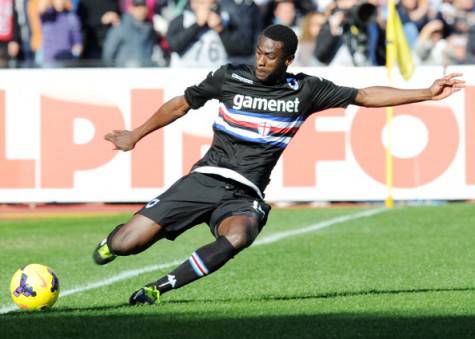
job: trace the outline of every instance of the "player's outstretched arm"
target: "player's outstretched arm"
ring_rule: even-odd
[[[428,88],[422,89],[400,89],[391,87],[377,86],[359,89],[354,104],[367,107],[382,107],[393,106],[412,103],[428,100],[441,100],[449,96],[454,93],[459,91],[465,87],[465,81],[457,78],[463,75],[460,73],[452,73],[440,79],[435,80],[433,84]]]
[[[131,131],[127,130],[115,130],[105,135],[105,140],[107,140],[114,144],[116,150],[128,151],[133,149],[136,143],[148,134],[169,124],[186,114],[189,111],[190,107],[184,96],[177,96],[164,103],[153,115],[140,126]]]

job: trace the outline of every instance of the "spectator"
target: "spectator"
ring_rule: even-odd
[[[274,0],[267,3],[262,9],[264,13],[264,25],[266,26],[279,23],[287,26],[298,32],[298,25],[301,17],[302,17],[309,12],[316,11],[317,7],[316,3],[310,0]]]
[[[455,11],[454,13],[455,15],[453,29],[455,33],[463,34],[467,34],[469,30],[470,26],[475,24],[475,12],[473,12],[474,8],[474,0],[453,0],[453,6]]]
[[[237,64],[242,63],[253,63],[255,58],[255,48],[259,33],[263,30],[261,13],[259,7],[255,4],[253,0],[243,0],[239,1],[231,0],[221,0],[222,9],[229,14],[230,18],[229,26],[227,30],[223,32],[223,38],[225,42],[225,47],[229,62]]]
[[[445,57],[446,41],[444,38],[443,33],[444,23],[440,20],[432,20],[423,27],[419,35],[414,48],[417,59],[421,64],[432,65],[443,65],[445,62]]]
[[[0,67],[4,68],[9,66],[13,60],[15,60],[19,57],[20,51],[20,35],[17,17],[17,13],[14,6],[15,5],[13,0],[0,0]]]
[[[467,63],[468,57],[467,51],[468,35],[466,34],[453,34],[447,38],[446,59],[445,67],[449,64],[455,65],[459,65]]]
[[[167,9],[171,10],[171,1],[165,0],[146,0],[146,4],[148,11],[147,20],[152,23],[158,38],[158,41],[154,49],[154,52],[152,57],[153,63],[159,66],[166,66],[169,64],[170,52],[168,42],[165,37],[168,29],[169,21],[164,15]],[[133,0],[120,0],[120,8],[123,13],[127,13],[132,5]]]
[[[467,54],[466,59],[466,63],[475,64],[475,25],[472,25],[469,30],[467,37],[467,41],[466,54]]]
[[[41,66],[51,66],[64,65],[69,61],[79,58],[82,51],[82,44],[81,27],[78,16],[70,10],[72,8],[69,0],[40,0],[39,7],[42,31],[43,31],[41,49],[42,55]]]
[[[26,60],[31,64],[33,60],[33,54],[30,47],[31,32],[27,14],[27,6],[28,0],[15,0],[15,8],[17,16],[17,20],[21,44],[20,48],[22,63]]]
[[[401,19],[408,43],[412,47],[416,41],[420,31],[425,24],[429,21],[429,4],[428,0],[401,0],[397,6],[397,10]]]
[[[148,10],[147,11],[147,20],[152,21],[155,13],[156,8],[158,5],[159,1],[155,0],[146,0],[145,2]],[[124,13],[128,12],[129,10],[133,5],[133,0],[122,0],[122,4],[121,9]]]
[[[449,35],[444,34],[444,22],[441,20],[432,20],[425,25],[421,31],[415,46],[415,50],[417,59],[421,64],[428,65],[439,65],[446,66],[450,64],[463,64],[470,60],[470,46],[467,46],[468,35],[464,33],[453,33]]]
[[[258,32],[271,23],[281,23],[291,27],[300,35],[300,42],[295,61],[295,65],[385,65],[385,0],[182,0],[144,0],[147,7],[147,22],[152,23],[155,33],[154,51],[149,64],[160,66],[168,65],[173,51],[171,66],[206,67],[228,62],[247,63],[252,62]],[[475,23],[475,0],[396,0],[398,12],[401,18],[408,41],[412,45],[416,61],[425,64],[438,64],[475,62],[475,35],[473,27]],[[81,20],[85,45],[81,57],[88,60],[84,65],[102,65],[102,57],[107,55],[103,47],[108,30],[119,25],[121,12],[128,13],[133,0],[66,0],[66,11],[77,12]],[[6,63],[14,64],[16,60],[31,61],[34,55],[41,62],[43,39],[43,30],[38,7],[43,0],[0,0],[0,7],[13,3],[14,8],[15,36],[11,44],[5,41],[5,37],[0,31],[0,66],[5,67]],[[356,8],[362,8],[363,3],[367,6],[376,8],[375,12],[380,14],[376,21],[373,16],[366,22],[359,22]],[[437,20],[443,24],[442,31],[427,32],[435,25],[429,25],[421,38],[422,31],[431,20]],[[1,11],[0,23],[9,22],[8,11]],[[317,42],[311,38],[318,31]],[[134,60],[133,65],[143,65]],[[111,65],[122,64],[110,61]],[[319,15],[312,14],[318,9]]]
[[[214,66],[231,61],[232,63],[234,57],[239,58],[252,55],[254,49],[255,36],[257,36],[258,23],[254,21],[258,19],[258,9],[252,4],[236,4],[231,0],[219,2],[215,0],[190,0],[190,9],[187,9],[180,15],[171,21],[167,35],[168,42],[172,51],[171,66],[196,67]],[[256,15],[251,15],[252,10]],[[245,17],[242,13],[248,13]]]
[[[329,12],[329,8],[334,6],[334,0],[313,0],[317,10],[322,13],[326,14],[328,10]]]
[[[325,16],[321,13],[315,12],[311,12],[306,14],[301,21],[300,30],[299,43],[295,59],[295,65],[300,66],[317,66],[322,64],[314,57],[314,52],[315,50],[317,37],[323,24],[324,24],[326,20]]]
[[[102,49],[107,32],[111,26],[116,26],[120,23],[119,6],[118,0],[80,0],[77,11],[83,26],[83,34],[85,43],[82,58],[89,60],[100,60],[102,56]]]
[[[297,13],[295,4],[293,0],[279,0],[275,2],[275,7],[273,13],[274,16],[272,24],[281,24],[292,28],[298,36],[298,30],[296,25],[297,17]]]
[[[103,59],[106,64],[121,67],[141,67],[152,66],[152,56],[157,38],[151,22],[147,20],[149,10],[145,0],[132,0],[131,6],[126,14],[124,14],[120,24],[109,31],[104,44]]]
[[[356,0],[336,0],[336,5],[326,23],[322,27],[317,39],[315,53],[315,57],[321,62],[328,65],[337,65],[352,66],[371,65],[375,58],[373,55],[375,51],[369,49],[369,42],[377,40],[380,35],[379,28],[375,21],[376,15],[376,7],[372,4],[368,2],[364,3],[360,3]],[[371,46],[375,49],[377,46]]]

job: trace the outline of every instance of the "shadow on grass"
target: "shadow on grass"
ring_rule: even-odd
[[[292,310],[286,310],[286,315],[272,314],[246,315],[246,311],[236,312],[243,305],[232,307],[235,303],[297,300],[335,298],[371,295],[471,291],[475,288],[441,288],[435,289],[379,290],[352,292],[326,293],[298,296],[263,296],[258,298],[189,300],[165,300],[162,307],[129,307],[124,303],[104,306],[77,308],[58,308],[43,312],[16,312],[0,315],[0,338],[99,338],[104,339],[141,338],[223,338],[227,339],[240,338],[278,339],[283,338],[386,338],[449,339],[475,338],[475,315],[431,316],[410,316],[356,312],[349,312],[322,314],[310,314],[308,309],[304,312],[294,311],[307,314],[292,315]],[[194,304],[191,309],[183,307],[178,304]],[[225,311],[233,309],[230,313]]]
[[[352,338],[402,338],[433,339],[444,338],[456,339],[475,337],[475,316],[406,317],[380,316],[376,314],[352,314],[298,315],[247,316],[243,315],[233,318],[224,314],[202,314],[192,313],[109,315],[79,315],[57,313],[57,316],[39,317],[15,317],[11,315],[3,315],[0,319],[0,332],[2,338],[98,338],[104,339],[139,338],[223,338],[227,339],[240,338]]]
[[[475,291],[475,287],[466,287],[462,288],[431,288],[411,289],[389,290],[375,290],[353,291],[319,293],[307,295],[260,296],[257,298],[231,298],[227,299],[223,298],[203,299],[198,300],[194,299],[183,299],[167,300],[166,303],[175,303],[179,304],[181,303],[186,304],[191,303],[208,302],[213,303],[224,302],[233,303],[247,301],[276,301],[281,300],[285,301],[290,300],[321,299],[341,298],[348,297],[379,295],[389,295],[410,294],[427,293],[450,292],[460,292]]]

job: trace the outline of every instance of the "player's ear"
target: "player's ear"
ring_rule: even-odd
[[[287,67],[291,65],[294,60],[295,55],[294,57],[294,55],[289,55],[291,56],[286,57],[285,64]]]

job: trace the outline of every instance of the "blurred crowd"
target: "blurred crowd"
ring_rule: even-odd
[[[258,33],[266,26],[275,23],[287,25],[295,31],[300,41],[295,61],[298,66],[340,65],[349,66],[385,65],[385,31],[387,12],[386,0],[155,0],[0,0],[0,68],[29,67],[204,67],[215,66],[228,62],[252,62]],[[475,0],[396,0],[397,8],[416,64],[434,65],[475,64]]]

